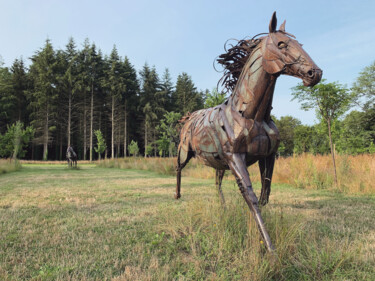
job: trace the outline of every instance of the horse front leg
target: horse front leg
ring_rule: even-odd
[[[228,162],[229,166],[237,181],[240,190],[243,197],[254,216],[256,223],[267,248],[268,252],[274,252],[275,249],[272,243],[263,221],[259,207],[258,200],[253,190],[252,186],[247,169],[245,161],[245,154],[240,154],[236,153],[229,156]]]
[[[259,160],[259,166],[261,177],[262,186],[260,198],[260,204],[264,206],[268,203],[271,190],[271,184],[273,172],[275,161],[276,154],[271,154],[270,156],[263,158]]]

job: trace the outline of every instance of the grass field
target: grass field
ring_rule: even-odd
[[[324,190],[296,189],[284,184],[273,184],[270,202],[262,211],[266,224],[277,250],[277,260],[269,259],[250,214],[233,182],[228,180],[224,182],[224,192],[227,202],[227,209],[222,208],[212,179],[182,178],[182,198],[178,201],[173,199],[175,177],[147,171],[100,168],[93,165],[80,165],[78,169],[69,169],[64,165],[23,164],[22,170],[0,175],[0,280],[331,280],[375,280],[375,197],[371,195],[352,195]]]

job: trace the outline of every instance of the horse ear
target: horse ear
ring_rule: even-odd
[[[284,21],[281,25],[279,29],[281,31],[285,33],[285,28],[286,20],[284,20]]]
[[[276,31],[277,21],[276,15],[276,11],[275,11],[272,16],[269,26],[269,33],[272,33]]]

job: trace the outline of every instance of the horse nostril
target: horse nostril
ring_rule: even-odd
[[[315,73],[313,70],[309,70],[307,73],[309,77],[313,77]]]

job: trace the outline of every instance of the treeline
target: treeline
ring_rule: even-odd
[[[137,142],[141,154],[159,155],[163,142],[160,130],[162,125],[171,127],[176,125],[178,119],[184,114],[202,108],[208,91],[198,91],[189,75],[185,73],[179,74],[175,86],[167,68],[160,77],[155,68],[146,63],[138,74],[128,57],[121,57],[115,45],[108,56],[86,39],[81,50],[77,48],[72,37],[68,43],[63,50],[53,48],[50,40],[46,40],[45,45],[32,56],[30,66],[27,68],[23,59],[16,59],[10,68],[1,66],[0,71],[0,134],[5,134],[9,126],[19,121],[26,127],[31,125],[34,130],[32,143],[23,156],[27,159],[46,159],[55,160],[64,159],[67,146],[72,145],[80,158],[90,160],[98,158],[94,150],[96,139],[94,132],[100,129],[106,144],[105,157],[122,157],[129,154],[128,147],[131,140]],[[166,134],[163,141],[168,143],[168,152],[171,140],[170,134]],[[164,128],[167,132],[170,128]]]
[[[0,61],[0,157],[14,157],[38,160],[63,160],[68,146],[73,146],[80,160],[122,157],[130,155],[159,156],[175,156],[180,126],[178,120],[188,112],[222,103],[225,99],[225,95],[214,90],[197,90],[191,77],[186,73],[179,74],[174,84],[167,68],[161,75],[146,63],[140,71],[135,70],[128,57],[121,57],[114,45],[110,54],[103,54],[97,46],[86,39],[81,49],[78,48],[71,37],[64,49],[54,49],[50,41],[46,40],[44,46],[31,57],[29,67],[25,66],[23,59],[16,59],[10,67],[4,67]],[[281,139],[279,154],[285,156],[307,152],[315,154],[327,154],[334,151],[348,154],[375,153],[375,62],[363,70],[350,89],[337,83],[327,83],[323,81],[312,88],[307,88],[300,85],[292,89],[294,97],[300,101],[303,109],[316,109],[319,123],[312,126],[304,125],[297,119],[291,116],[273,118],[280,131]],[[345,113],[355,106],[355,110]]]
[[[280,156],[290,156],[295,154],[310,153],[317,155],[331,154],[328,129],[326,123],[322,121],[314,125],[303,125],[300,120],[291,116],[284,116],[279,119],[276,119],[275,122],[280,132],[281,138],[280,146],[278,152]],[[332,136],[334,145],[334,149],[337,153],[354,155],[366,153],[375,153],[375,109],[371,112],[353,111],[341,120],[335,120],[333,125]]]

